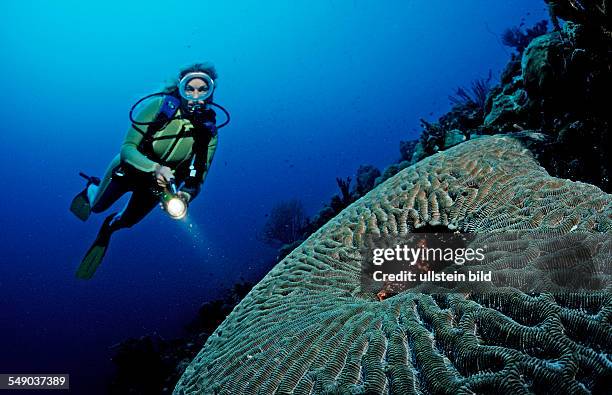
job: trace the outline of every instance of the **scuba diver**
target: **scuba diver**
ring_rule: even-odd
[[[70,209],[80,220],[87,220],[91,212],[98,213],[105,211],[127,192],[133,192],[123,211],[111,214],[104,220],[95,240],[87,252],[76,272],[77,278],[90,279],[102,261],[113,233],[121,228],[128,228],[139,222],[158,204],[173,218],[180,219],[186,215],[188,204],[197,197],[212,162],[218,141],[217,130],[229,123],[229,113],[221,106],[213,102],[213,96],[217,74],[213,64],[199,63],[180,70],[177,81],[163,91],[146,96],[135,103],[130,112],[131,125],[119,152],[111,162],[102,180],[80,173],[87,181],[86,187],[72,201]],[[226,121],[220,125],[216,125],[216,114],[212,107],[217,107],[225,113]],[[139,113],[137,121],[133,115],[135,108],[145,101],[150,101]]]

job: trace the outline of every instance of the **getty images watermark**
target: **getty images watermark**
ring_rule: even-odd
[[[376,293],[381,298],[404,291],[439,293],[448,292],[496,292],[519,289],[525,292],[542,292],[591,291],[604,289],[610,283],[612,242],[609,235],[575,232],[564,235],[541,232],[517,231],[506,231],[486,234],[444,233],[413,233],[398,237],[387,237],[367,236],[361,251],[361,286],[363,291]]]

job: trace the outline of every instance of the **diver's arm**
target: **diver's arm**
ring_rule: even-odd
[[[215,132],[215,135],[211,138],[207,148],[207,152],[206,161],[204,166],[198,166],[196,164],[196,170],[197,172],[196,177],[188,177],[184,185],[181,189],[181,191],[187,194],[188,201],[193,200],[199,193],[202,185],[205,179],[213,159],[217,146],[218,136]],[[197,168],[201,167],[201,169]]]
[[[127,163],[137,169],[144,172],[153,172],[161,166],[156,162],[148,158],[138,150],[138,148],[144,137],[143,133],[139,131],[132,125],[129,129],[121,147],[120,156],[122,162]],[[148,122],[154,120],[158,112],[161,105],[161,100],[156,100],[142,110],[137,119]],[[146,125],[141,127],[146,130]]]

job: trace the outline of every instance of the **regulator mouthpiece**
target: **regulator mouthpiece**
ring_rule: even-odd
[[[178,86],[181,97],[189,101],[204,101],[212,95],[214,90],[214,81],[209,75],[203,72],[192,72],[185,75],[180,81]],[[206,84],[200,88],[194,88],[187,84],[194,79],[202,79]]]
[[[189,113],[197,115],[201,115],[208,107],[206,104],[202,104],[198,102],[194,102],[196,103],[186,105],[189,112]]]

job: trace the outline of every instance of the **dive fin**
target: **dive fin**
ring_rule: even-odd
[[[83,221],[86,221],[89,217],[91,213],[91,208],[89,200],[87,194],[88,188],[90,184],[99,185],[101,180],[97,177],[89,176],[81,172],[80,171],[79,175],[87,180],[87,184],[84,190],[75,196],[72,201],[70,207],[70,211],[78,218]]]
[[[76,273],[76,277],[80,279],[87,280],[91,279],[95,273],[98,267],[101,263],[106,251],[108,245],[97,245],[92,245],[79,266]]]
[[[76,271],[76,278],[87,280],[92,278],[103,259],[107,250],[113,230],[111,228],[110,224],[115,216],[115,212],[106,218],[94,242],[87,252]]]
[[[87,192],[88,186],[85,189],[75,196],[71,203],[70,207],[70,211],[78,218],[83,221],[86,221],[89,217],[91,213],[91,209],[88,197],[87,196]]]

